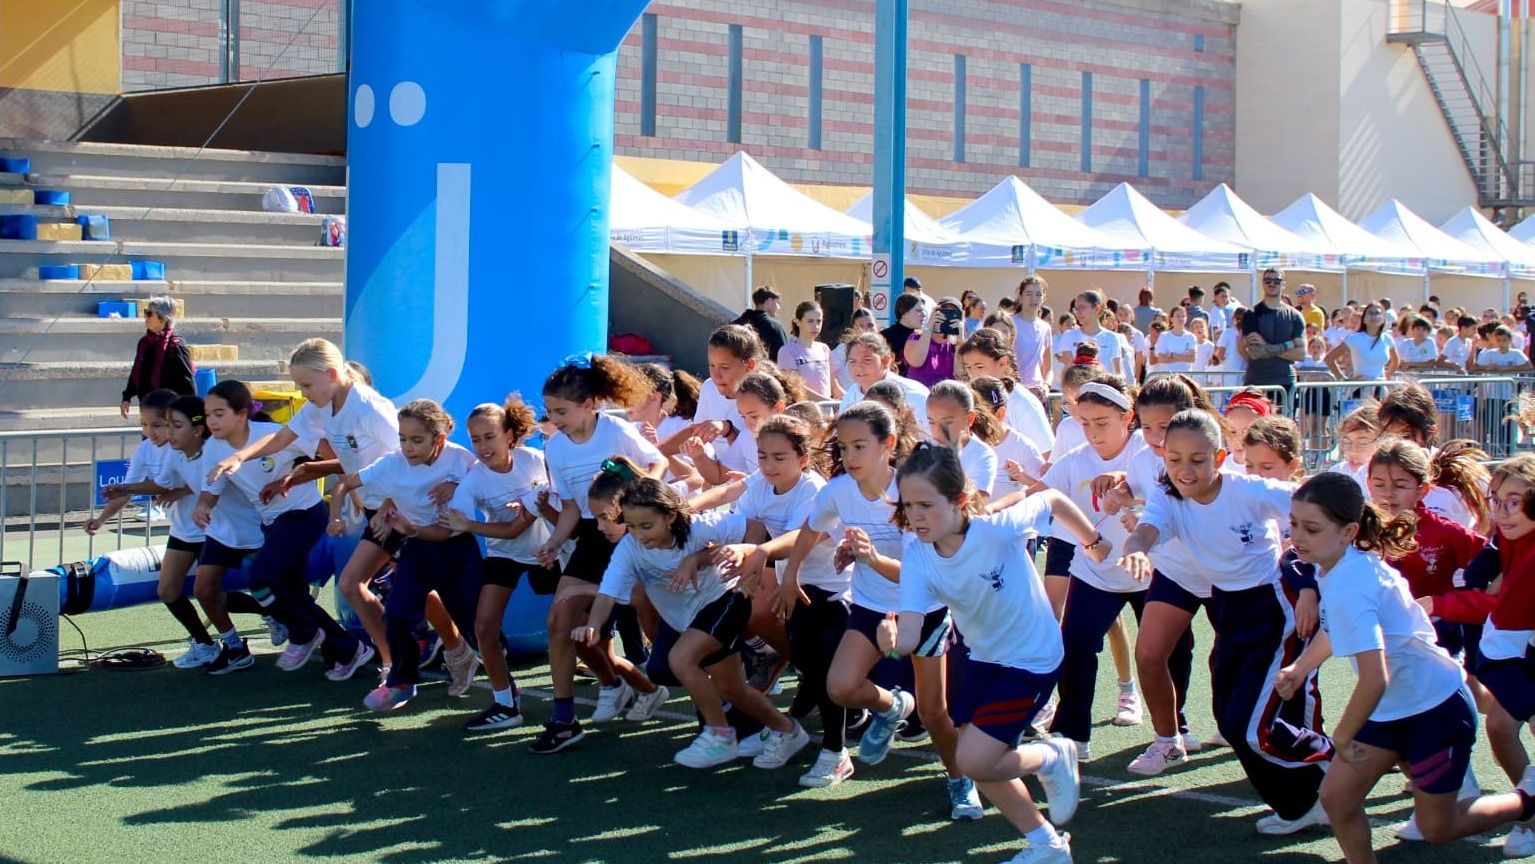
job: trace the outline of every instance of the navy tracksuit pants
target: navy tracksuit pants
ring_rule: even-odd
[[[290,641],[295,644],[309,643],[322,630],[326,636],[320,650],[327,665],[350,662],[354,657],[359,642],[316,603],[309,591],[308,564],[311,550],[324,536],[329,519],[329,511],[323,503],[316,503],[313,507],[285,512],[262,528],[264,540],[262,546],[249,564],[251,586],[271,592],[269,602],[263,605],[263,611],[288,628]]]
[[[475,537],[462,533],[442,541],[430,541],[414,538],[406,540],[400,550],[385,611],[386,635],[392,657],[392,664],[387,682],[390,686],[419,684],[420,652],[416,634],[424,621],[427,594],[436,591],[463,638],[474,644],[475,613],[482,581],[482,554]]]

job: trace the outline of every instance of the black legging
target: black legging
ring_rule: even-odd
[[[837,753],[846,747],[846,709],[827,696],[827,677],[847,624],[849,611],[847,602],[825,590],[811,585],[802,585],[802,589],[811,602],[798,604],[786,625],[793,664],[800,674],[795,704],[807,707],[813,703],[819,709],[822,728],[822,748]]]

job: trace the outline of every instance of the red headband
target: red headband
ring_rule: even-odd
[[[1261,395],[1249,393],[1239,393],[1231,398],[1226,404],[1223,413],[1229,414],[1231,410],[1241,407],[1247,408],[1261,417],[1270,416],[1273,412],[1273,403],[1266,397]]]
[[[1086,352],[1076,353],[1073,359],[1073,365],[1081,366],[1084,365],[1092,365],[1098,362],[1097,356]]]

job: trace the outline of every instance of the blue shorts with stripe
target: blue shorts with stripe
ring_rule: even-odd
[[[919,645],[913,656],[930,658],[945,656],[954,638],[954,630],[947,608],[941,608],[925,615]],[[869,609],[855,603],[851,606],[846,630],[861,633],[874,647],[879,645],[877,634],[880,623],[885,620],[887,614]]]
[[[969,723],[984,733],[1010,747],[1017,746],[1031,726],[1033,719],[1048,700],[1061,672],[1060,666],[1048,673],[1037,673],[1022,669],[976,660],[968,656],[962,660],[958,688],[951,687],[948,698],[949,714],[957,727]]]

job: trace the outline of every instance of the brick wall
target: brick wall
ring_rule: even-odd
[[[220,82],[220,0],[122,0],[122,85],[125,92],[212,84]],[[337,72],[339,0],[240,0],[240,80],[268,79]]]

